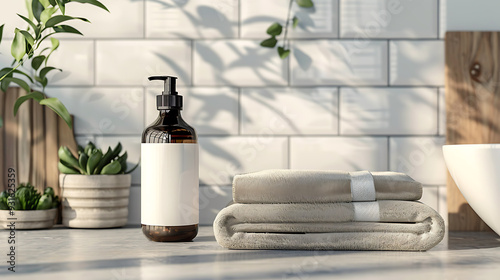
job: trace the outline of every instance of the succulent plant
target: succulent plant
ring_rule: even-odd
[[[29,183],[21,183],[14,194],[9,194],[7,190],[0,193],[0,210],[45,210],[59,207],[58,206],[60,201],[58,196],[55,196],[53,188],[49,187],[45,189],[42,195],[34,186]]]
[[[119,142],[114,149],[108,146],[107,152],[103,154],[102,150],[97,148],[92,142],[89,142],[86,147],[78,146],[78,158],[76,158],[66,146],[61,146],[58,151],[59,159],[58,168],[61,173],[66,174],[101,175],[127,174],[132,172],[138,167],[139,163],[135,165],[132,169],[126,171],[127,167],[127,159],[128,155],[126,151],[121,155],[122,149],[121,143]]]

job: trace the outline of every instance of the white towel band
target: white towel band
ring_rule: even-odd
[[[376,200],[375,202],[367,202],[353,203],[354,209],[354,220],[358,222],[379,222],[380,220],[380,213],[379,204]]]
[[[350,172],[351,180],[351,191],[352,201],[376,201],[376,193],[374,184],[373,177],[370,172],[366,171],[360,171],[356,172]]]

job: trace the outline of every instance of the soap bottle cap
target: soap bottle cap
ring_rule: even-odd
[[[150,81],[155,80],[164,80],[164,90],[161,95],[156,95],[157,105],[157,109],[162,110],[175,109],[182,110],[183,106],[183,97],[179,95],[176,89],[176,81],[177,77],[171,76],[152,76],[148,78]]]

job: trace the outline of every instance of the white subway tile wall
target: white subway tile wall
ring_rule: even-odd
[[[404,1],[386,0],[341,0],[341,38],[436,38],[438,33],[438,19],[437,15],[438,11],[438,1],[434,0]]]
[[[300,134],[338,134],[338,94],[336,88],[284,88],[280,89],[260,88],[248,88],[242,90],[241,99],[241,134],[283,134],[287,135]]]
[[[202,38],[234,38],[238,36],[238,0],[219,0],[215,1],[197,0],[182,1],[174,0],[159,0],[155,1],[146,1],[146,12],[145,17],[146,29],[146,37],[151,38],[189,38],[193,39]]]
[[[387,85],[387,69],[388,65],[387,46],[387,41],[345,40],[297,40],[292,43],[290,72],[291,70],[290,84],[296,86],[316,86],[339,85],[355,85],[359,86],[368,85]]]
[[[399,85],[410,86],[444,86],[444,42],[440,40],[414,41],[407,41],[398,40],[390,42],[390,84],[395,86]]]
[[[446,133],[446,107],[445,94],[445,90],[444,88],[440,88],[439,91],[439,135],[445,135]]]
[[[161,94],[161,83],[147,81],[149,75],[178,75],[179,92],[185,96],[184,118],[198,130],[200,147],[200,224],[211,225],[216,213],[231,200],[231,180],[235,174],[273,168],[365,170],[394,170],[406,172],[425,185],[423,201],[446,216],[446,174],[441,152],[445,133],[444,86],[444,45],[442,40],[446,23],[443,0],[396,1],[386,0],[315,0],[315,9],[298,8],[294,3],[292,12],[299,20],[298,26],[289,32],[291,54],[282,61],[275,50],[259,47],[260,40],[267,38],[266,29],[274,22],[285,23],[289,0],[223,0],[217,1],[187,0],[106,0],[110,13],[96,9],[86,4],[68,5],[68,15],[88,17],[92,23],[74,23],[86,36],[61,35],[61,47],[52,57],[50,64],[65,71],[52,73],[47,94],[61,99],[75,117],[75,131],[79,144],[91,140],[100,145],[113,146],[120,140],[128,152],[130,167],[139,160],[141,131],[157,117],[154,95]],[[0,19],[7,22],[0,50],[0,67],[10,65],[10,41],[14,26],[26,27],[14,12],[25,13],[24,1],[15,1],[0,11]],[[129,218],[129,224],[140,225],[140,168],[133,173]]]
[[[339,170],[356,171],[361,170],[380,171],[387,170],[388,164],[388,148],[387,137],[291,137],[290,144],[290,168],[295,169]]]
[[[301,9],[296,5],[292,6],[292,13],[298,18],[298,23],[297,28],[290,31],[289,37],[298,39],[301,38],[338,38],[338,0],[315,0],[315,9]],[[290,0],[240,0],[240,6],[241,15],[240,24],[241,38],[257,38],[262,39],[270,36],[265,32],[272,23],[277,22],[283,25],[286,24],[286,16]]]
[[[437,115],[438,99],[437,90],[434,88],[409,88],[386,87],[382,88],[342,88],[340,95],[340,111],[342,112],[340,122],[341,134],[362,135],[370,134],[383,135],[432,135],[437,133],[438,128]]]
[[[194,41],[193,60],[193,82],[194,86],[223,86],[227,85],[236,86],[267,86],[272,85],[287,86],[288,66],[287,60],[281,60],[274,50],[266,49],[259,46],[260,41],[240,40],[201,40],[199,41]]]
[[[416,180],[426,185],[442,185],[446,184],[446,169],[441,147],[445,144],[445,137],[390,137],[390,170],[407,173]]]

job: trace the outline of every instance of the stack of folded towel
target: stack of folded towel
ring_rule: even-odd
[[[366,172],[275,170],[267,170],[259,172],[235,176],[233,183],[233,203],[220,211],[214,222],[214,233],[217,241],[221,246],[232,249],[294,249],[317,250],[389,250],[422,251],[430,249],[439,243],[444,237],[444,222],[440,215],[431,208],[418,201],[422,194],[422,186],[407,175],[393,172]]]

